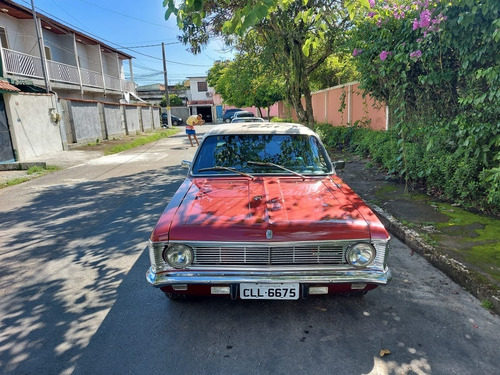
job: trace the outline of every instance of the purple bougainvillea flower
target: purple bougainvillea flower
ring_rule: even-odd
[[[358,55],[364,51],[361,49],[355,48],[352,54],[353,57],[354,55],[354,57]]]
[[[375,16],[375,12],[371,11],[366,15],[371,18]]]
[[[422,28],[426,28],[430,26],[431,21],[431,17],[432,15],[430,10],[428,9],[423,10],[420,15],[420,19],[419,26]]]
[[[375,0],[369,0],[370,7],[373,8],[375,5]]]
[[[419,23],[418,19],[415,18],[413,22],[413,30],[417,30],[419,27]]]
[[[392,54],[391,52],[387,51],[386,52],[385,50],[381,52],[379,56],[381,60],[385,60],[388,56]]]
[[[422,56],[422,52],[420,50],[416,50],[418,51],[415,51],[411,53],[410,54],[410,58],[417,59],[418,59]]]

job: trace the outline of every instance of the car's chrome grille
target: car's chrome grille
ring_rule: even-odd
[[[195,256],[193,265],[276,265],[319,264],[333,264],[337,265],[346,264],[344,253],[344,247],[339,245],[304,245],[300,246],[247,246],[226,247],[210,246],[193,246]]]

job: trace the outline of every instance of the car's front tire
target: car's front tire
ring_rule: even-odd
[[[228,118],[228,119],[223,120],[227,123],[230,123],[231,121],[232,120]]]

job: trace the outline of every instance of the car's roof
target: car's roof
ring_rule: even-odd
[[[250,122],[265,122],[265,120],[263,118],[259,117],[237,117],[239,118],[234,118],[233,117],[232,122],[239,122],[239,123],[247,121]]]
[[[248,134],[297,134],[312,135],[316,136],[315,132],[305,126],[299,124],[293,123],[265,122],[255,122],[249,123],[233,123],[218,125],[209,130],[205,135],[205,137],[215,135],[225,135]]]
[[[233,117],[253,117],[255,116],[254,113],[253,113],[249,111],[236,111],[238,112],[234,112]]]

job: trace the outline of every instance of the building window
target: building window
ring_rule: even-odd
[[[208,91],[208,87],[207,82],[197,82],[198,88],[198,92],[204,92]]]
[[[1,27],[0,28],[0,37],[1,43],[3,48],[8,49],[9,49],[8,42],[8,41],[5,28]]]
[[[46,46],[44,47],[45,51],[45,56],[47,60],[52,60],[51,49],[50,47]]]

